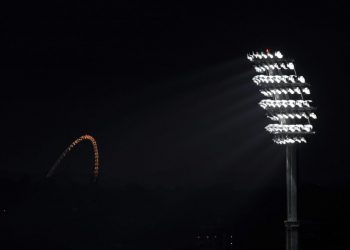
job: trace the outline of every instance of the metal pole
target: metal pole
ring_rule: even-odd
[[[298,230],[299,224],[297,218],[297,164],[296,145],[291,144],[286,146],[286,176],[287,198],[287,220],[285,221],[286,235],[286,250],[298,250]]]

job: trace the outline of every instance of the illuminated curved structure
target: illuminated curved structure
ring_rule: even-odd
[[[95,183],[99,174],[99,156],[97,144],[96,140],[90,135],[83,135],[71,143],[64,151],[55,162],[46,176],[48,178],[52,176],[55,170],[60,163],[71,150],[78,144],[83,141],[87,140],[91,142],[93,148],[94,156],[94,161],[93,176],[93,180]]]

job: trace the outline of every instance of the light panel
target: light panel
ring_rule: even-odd
[[[306,143],[305,135],[313,134],[314,132],[310,121],[317,119],[315,112],[315,108],[311,106],[312,101],[308,98],[311,94],[310,87],[304,76],[298,76],[295,69],[294,60],[285,58],[279,50],[273,53],[268,50],[265,52],[254,52],[247,55],[248,60],[252,62],[257,75],[254,76],[252,80],[259,88],[260,93],[265,97],[258,103],[262,108],[267,111],[267,117],[271,120],[278,123],[266,125],[265,129],[274,136],[273,141],[278,144],[284,145],[298,143]]]
[[[293,137],[286,136],[282,137],[276,137],[272,140],[277,144],[283,145],[290,144],[301,143],[305,143],[307,142],[305,138],[306,137],[299,137],[301,136]]]
[[[270,124],[265,127],[265,128],[267,131],[273,134],[290,133],[311,133],[313,128],[314,127],[310,124],[294,124],[290,125],[280,124]]]
[[[273,121],[281,121],[288,119],[299,119],[297,120],[306,119],[310,119],[310,118],[314,120],[318,118],[317,117],[315,113],[311,112],[311,113],[304,112],[300,112],[298,113],[279,113],[268,115],[267,117]]]
[[[276,95],[280,95],[285,94],[283,95],[292,94],[290,95],[296,94],[301,95],[303,94],[308,95],[310,94],[310,90],[308,88],[304,88],[300,89],[299,87],[293,88],[267,88],[267,87],[260,90],[261,94],[262,94],[266,97],[275,97]]]
[[[283,57],[282,53],[279,51],[274,52],[276,53],[270,53],[268,50],[265,54],[265,52],[254,52],[250,54],[247,54],[247,59],[252,62],[257,61],[267,60],[276,59],[274,60],[282,59]]]
[[[257,73],[262,73],[266,72],[270,70],[294,70],[294,64],[291,62],[281,62],[277,63],[264,63],[258,64],[255,66],[254,67]]]
[[[289,109],[296,108],[311,108],[310,103],[313,101],[309,100],[289,100],[291,99],[281,100],[264,99],[260,101],[259,104],[263,109],[271,109],[286,108],[284,109],[291,108]]]
[[[268,84],[268,83],[277,84],[282,84],[280,85],[289,84],[297,84],[301,86],[308,86],[308,84],[306,84],[305,79],[303,76],[298,77],[294,75],[266,75],[260,74],[253,77],[253,82],[257,84],[258,85],[265,83]]]

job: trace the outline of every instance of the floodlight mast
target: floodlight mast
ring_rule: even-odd
[[[265,97],[269,97],[272,99],[263,99],[259,104],[262,108],[266,110],[270,119],[279,123],[270,124],[264,128],[274,136],[273,141],[278,144],[282,145],[286,145],[286,175],[287,197],[287,220],[285,221],[286,235],[286,250],[298,250],[298,230],[299,224],[297,214],[297,144],[306,143],[305,135],[314,134],[313,127],[310,122],[310,119],[316,119],[315,108],[310,106],[311,100],[305,100],[303,95],[310,95],[309,85],[303,76],[297,76],[293,59],[285,59],[280,51],[272,53],[268,50],[265,52],[252,53],[247,55],[248,60],[252,62],[258,75],[254,76],[253,81],[260,87],[260,91]]]

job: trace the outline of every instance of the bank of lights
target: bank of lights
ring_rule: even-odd
[[[302,76],[297,77],[294,75],[257,75],[253,77],[253,82],[257,84],[257,85],[266,84],[280,84],[281,86],[288,85],[288,84],[295,85],[308,86],[308,84],[306,84],[305,78]]]
[[[268,51],[265,52],[267,53],[262,52],[260,53],[256,53],[248,54],[247,56],[248,60],[253,61],[251,62],[265,59],[282,59],[283,57],[282,53],[279,51],[278,51],[274,53],[273,54]]]
[[[285,94],[285,95],[290,94],[297,94],[301,95],[302,93],[302,92],[307,95],[308,95],[311,93],[309,88],[306,87],[301,89],[302,88],[295,87],[297,88],[275,88],[263,90],[260,90],[260,91],[264,96],[268,97],[272,97],[278,94],[278,95]]]
[[[260,100],[259,104],[262,108],[266,110],[277,109],[291,109],[295,108],[304,109],[310,110],[308,109],[313,109],[310,105],[310,103],[313,101],[309,100],[289,100],[291,99],[285,100],[277,100],[265,99],[261,101]]]
[[[292,62],[285,63],[284,62],[280,63],[262,63],[255,66],[254,67],[257,73],[263,73],[269,70],[276,70],[274,69],[281,70],[294,70],[295,68],[294,63]]]
[[[270,124],[265,127],[265,128],[267,131],[273,134],[290,133],[311,133],[313,128],[314,127],[310,124],[295,124],[291,125],[275,124]]]
[[[277,137],[273,139],[274,142],[281,145],[291,144],[300,143],[305,143],[307,142],[305,138],[300,136],[298,137]]]
[[[282,113],[274,114],[267,117],[274,121],[282,121],[288,119],[311,119],[309,118],[316,120],[314,119],[318,119],[317,118],[316,114],[312,112],[308,113],[304,112],[301,112],[297,113]]]
[[[266,125],[265,129],[274,136],[273,141],[278,144],[284,145],[288,144],[303,143],[307,142],[305,136],[314,133],[313,128],[310,121],[317,119],[315,112],[315,108],[311,106],[312,102],[309,97],[311,93],[310,86],[307,82],[304,76],[298,76],[296,72],[294,60],[285,58],[280,51],[272,52],[268,50],[264,52],[254,52],[247,55],[248,60],[253,64],[254,68],[257,73],[252,80],[259,88],[260,92],[264,98],[258,103],[267,113],[267,117],[271,120],[278,123]]]

